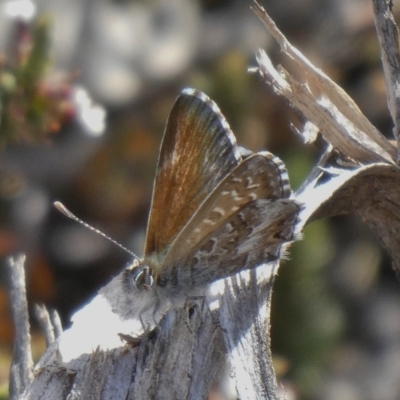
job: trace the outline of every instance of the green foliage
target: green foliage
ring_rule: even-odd
[[[13,35],[9,46],[11,54],[4,55],[0,60],[0,149],[8,143],[35,142],[43,141],[51,133],[58,131],[62,123],[71,118],[74,113],[73,106],[70,99],[70,93],[69,82],[50,80],[49,73],[51,65],[50,50],[51,20],[50,16],[42,16],[35,21],[32,26],[20,21],[15,23]]]

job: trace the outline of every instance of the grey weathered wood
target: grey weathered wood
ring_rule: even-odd
[[[268,335],[270,299],[273,279],[277,264],[271,263],[253,271],[245,272],[214,285],[214,291],[206,294],[204,298],[186,300],[181,307],[173,307],[165,313],[154,331],[144,334],[142,340],[127,346],[121,342],[120,346],[110,350],[98,349],[89,354],[83,354],[69,362],[63,361],[58,350],[59,341],[53,342],[35,368],[35,379],[23,397],[27,399],[64,399],[67,393],[69,398],[118,399],[145,399],[149,398],[166,399],[207,399],[211,389],[222,377],[229,361],[231,374],[236,377],[233,384],[242,399],[276,399],[276,384],[271,359]],[[98,294],[111,302],[119,302],[121,297],[133,304],[143,292],[129,293],[126,297],[122,294],[117,298],[110,295],[112,287],[118,284],[118,276]],[[79,330],[75,340],[80,341]],[[96,335],[95,331],[87,334]]]
[[[397,141],[397,147],[400,148],[400,97],[398,93],[400,86],[400,61],[399,48],[398,29],[392,11],[393,5],[392,1],[373,0],[373,5],[376,29],[381,51],[383,68],[386,86],[388,105],[394,125],[393,133]],[[399,154],[396,160],[399,161]]]
[[[15,335],[13,357],[10,372],[9,395],[11,400],[18,399],[33,379],[33,362],[31,350],[29,323],[28,305],[26,296],[25,275],[24,265],[25,257],[21,255],[17,257],[9,259],[7,264],[10,278],[9,288],[10,296],[10,304],[15,327]]]
[[[285,38],[262,7],[256,4],[256,11],[269,31],[276,38],[288,60],[294,64],[298,73],[295,78],[281,68],[275,68],[265,52],[260,51],[257,56],[260,74],[279,96],[284,97],[292,106],[305,115],[306,120],[318,127],[324,139],[329,145],[329,152],[336,151],[346,164],[346,168],[329,168],[329,157],[322,158],[326,165],[319,164],[312,172],[313,179],[309,179],[297,194],[299,200],[304,202],[306,206],[301,217],[303,225],[313,220],[330,216],[357,212],[374,231],[393,258],[393,267],[400,276],[400,252],[396,243],[400,242],[400,227],[399,223],[400,197],[397,190],[400,176],[400,171],[396,165],[397,159],[397,149],[369,123],[350,97],[321,71],[316,68],[295,48]],[[397,34],[389,2],[382,0],[374,0],[377,29],[379,33],[387,84],[395,85],[400,74],[400,63],[398,63]],[[388,99],[393,118],[398,118],[400,93],[391,87],[388,90]],[[319,183],[318,169],[320,174],[331,175],[331,180]],[[315,92],[309,88],[316,85],[320,90]],[[303,139],[309,143],[309,135]],[[304,82],[299,77],[303,76]]]
[[[277,41],[286,57],[286,61],[296,70],[296,78],[280,67],[275,68],[264,51],[259,51],[257,55],[259,73],[272,88],[277,95],[284,97],[287,102],[300,113],[304,115],[305,119],[316,126],[325,140],[332,145],[338,151],[359,162],[366,163],[384,161],[392,163],[397,154],[396,148],[374,127],[347,93],[328,77],[324,72],[317,68],[296,48],[288,41],[265,10],[255,0],[253,8],[270,33]],[[299,75],[303,79],[299,81]]]
[[[40,305],[36,304],[34,306],[34,312],[36,319],[39,323],[41,329],[44,334],[46,345],[49,346],[55,339],[55,335],[53,327],[51,322],[50,315],[48,311],[44,305]]]
[[[50,320],[54,334],[55,338],[57,338],[61,335],[62,331],[62,325],[60,317],[57,311],[53,309],[50,309],[49,312]]]

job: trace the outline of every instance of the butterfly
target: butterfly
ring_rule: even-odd
[[[154,185],[143,259],[136,259],[127,270],[137,288],[149,290],[155,285],[177,292],[202,287],[215,281],[279,258],[282,244],[294,240],[296,236],[296,226],[301,205],[293,199],[286,168],[280,159],[268,152],[247,153],[237,146],[235,137],[217,105],[202,92],[188,88],[181,92],[169,115],[160,150]]]

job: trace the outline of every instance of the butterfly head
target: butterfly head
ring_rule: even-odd
[[[141,262],[137,265],[135,265],[136,259],[134,264],[128,268],[130,271],[131,278],[133,282],[137,289],[150,291],[153,285],[154,281],[152,271],[149,266]]]
[[[157,269],[158,262],[152,257],[146,257],[144,260],[134,259],[133,263],[127,268],[130,274],[130,278],[138,290],[145,290],[150,291],[155,283],[154,271]]]

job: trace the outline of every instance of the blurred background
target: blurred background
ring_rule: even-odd
[[[250,0],[37,0],[1,0],[0,8],[0,397],[7,398],[8,373],[12,352],[13,328],[9,310],[5,264],[7,257],[23,252],[27,255],[27,286],[30,303],[43,303],[58,310],[66,328],[70,317],[129,262],[131,257],[115,246],[63,216],[53,208],[52,201],[60,200],[85,221],[99,228],[141,256],[159,145],[168,113],[181,89],[188,86],[202,90],[217,102],[237,136],[239,144],[254,151],[267,149],[282,158],[287,165],[293,188],[298,188],[319,155],[313,147],[303,145],[290,129],[290,123],[300,126],[297,117],[258,77],[247,72],[247,68],[255,65],[255,52],[259,47],[265,48],[275,63],[280,63],[280,51],[250,8]],[[400,398],[400,286],[391,268],[388,256],[365,225],[355,215],[315,222],[306,229],[303,240],[292,247],[291,260],[283,262],[275,283],[272,318],[272,346],[276,370],[285,399],[311,399],[344,400],[375,399],[388,400]],[[389,137],[392,127],[386,104],[384,83],[370,0],[288,0],[284,2],[266,0],[262,3],[289,40],[351,95],[374,125]],[[33,320],[33,349],[37,360],[44,350],[44,341]],[[399,11],[399,2],[395,0],[395,11]]]

